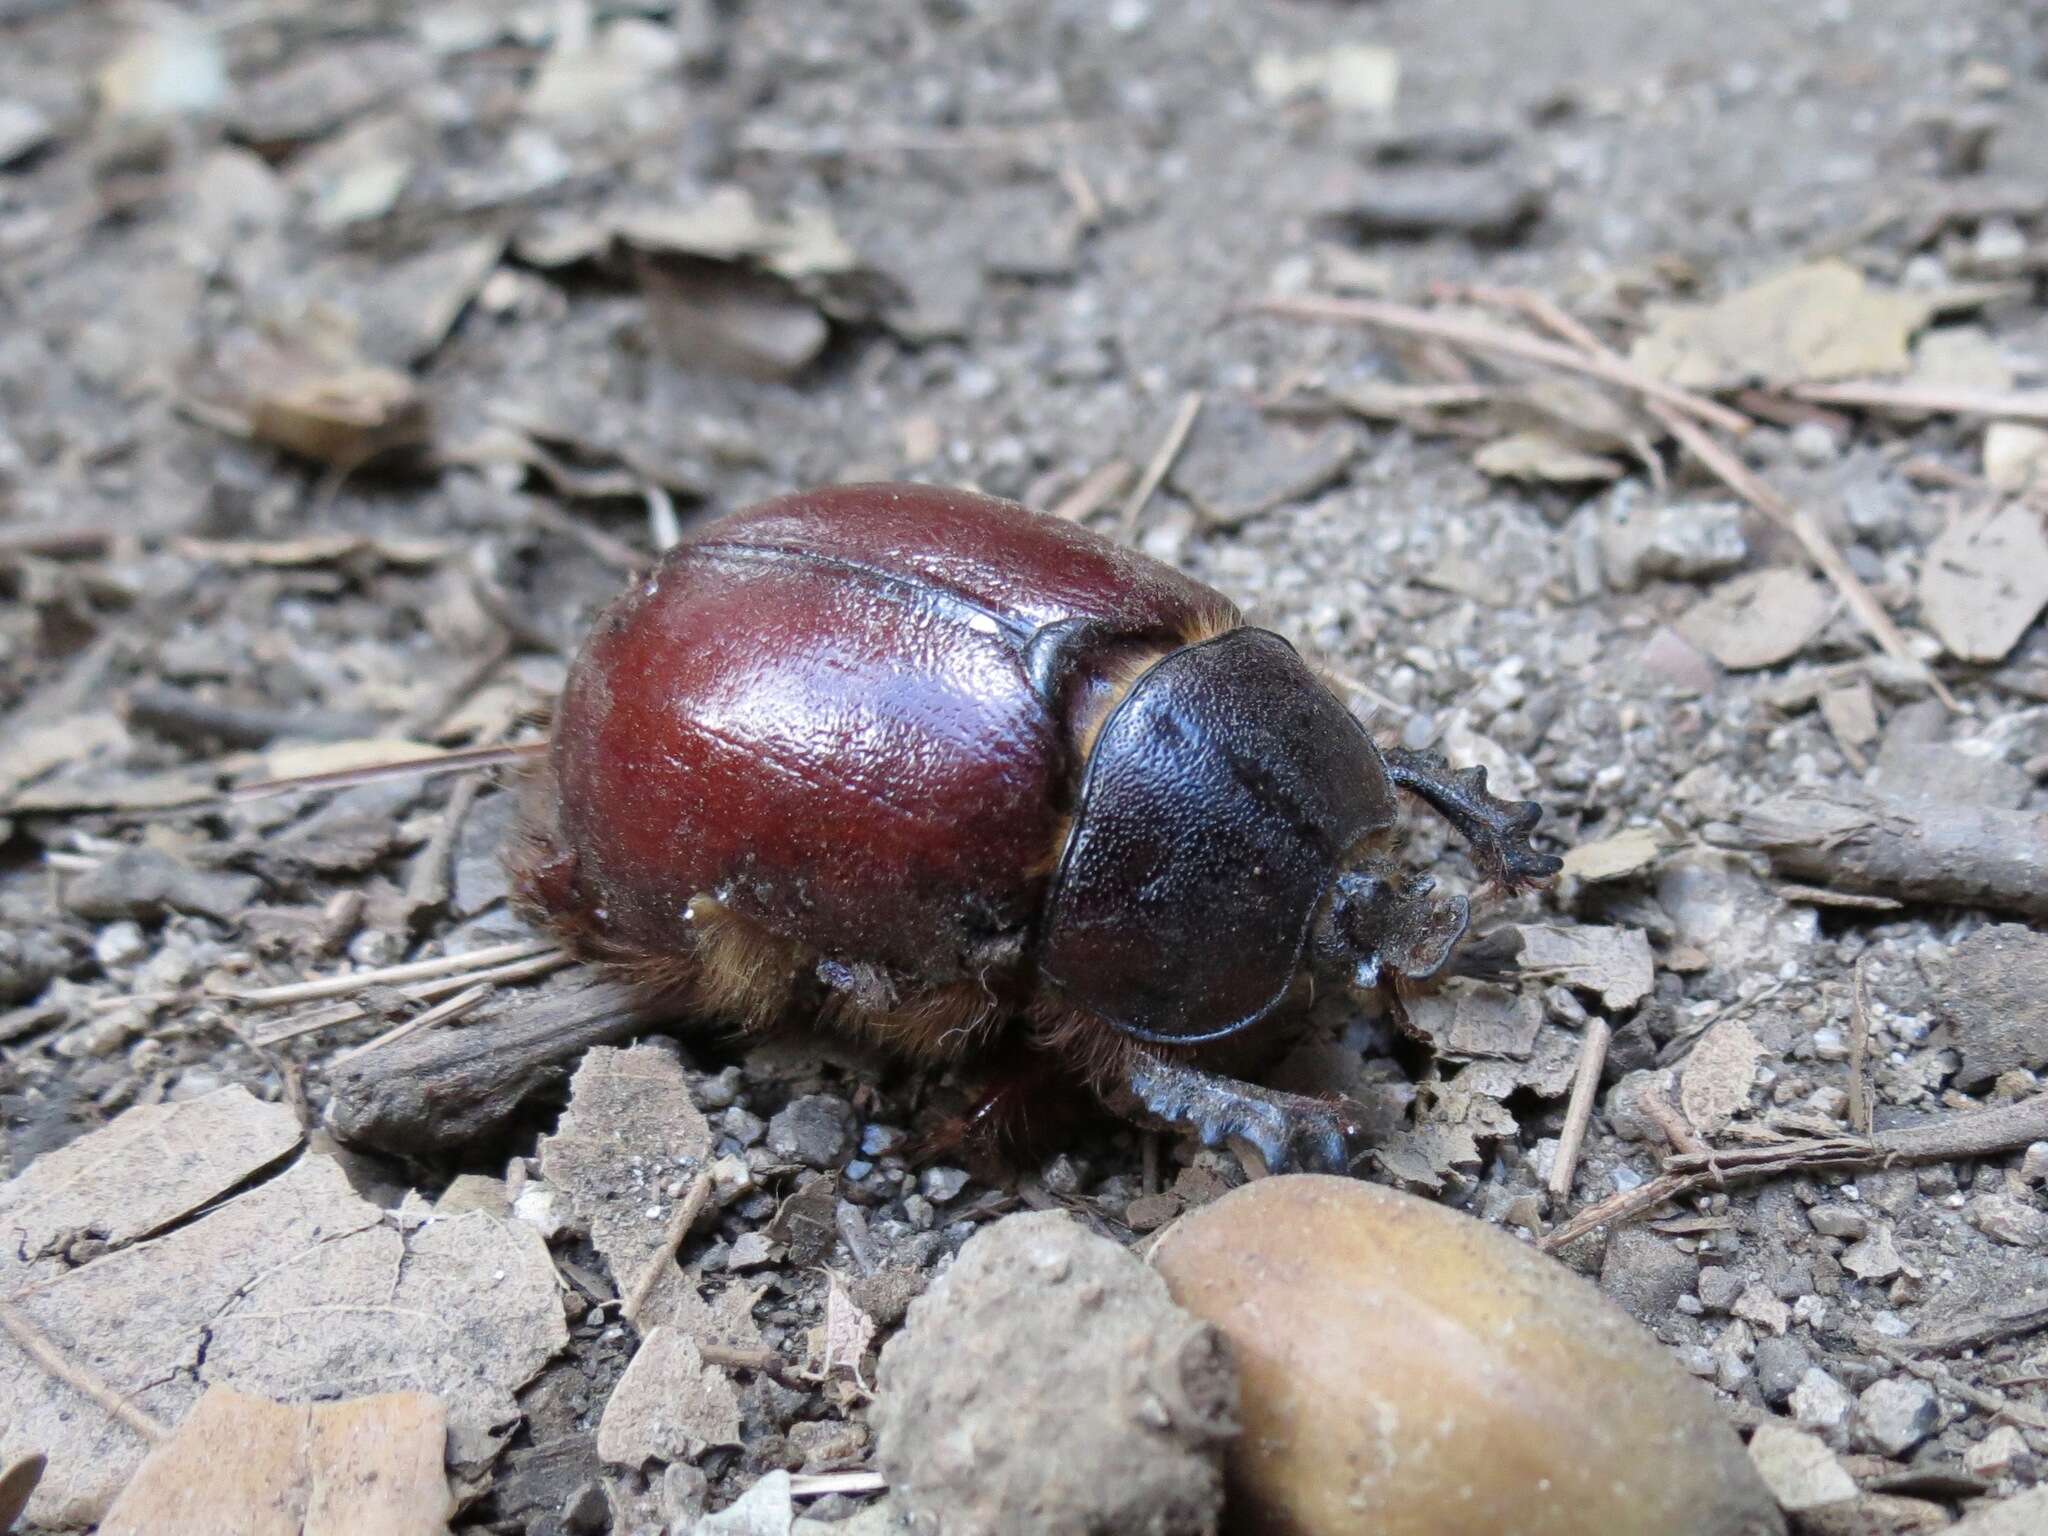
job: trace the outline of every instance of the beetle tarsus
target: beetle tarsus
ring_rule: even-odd
[[[1488,792],[1486,769],[1479,766],[1454,772],[1441,754],[1396,748],[1383,753],[1391,781],[1424,800],[1466,839],[1485,875],[1504,889],[1513,891],[1553,877],[1563,868],[1560,858],[1534,850],[1527,838],[1542,816],[1542,807],[1534,801],[1505,801]]]
[[[1269,1089],[1203,1071],[1176,1060],[1145,1053],[1133,1053],[1123,1079],[1105,1096],[1112,1108],[1128,1114],[1132,1108],[1168,1127],[1193,1134],[1208,1148],[1221,1148],[1234,1136],[1256,1148],[1270,1172],[1302,1171],[1346,1173],[1364,1126],[1352,1108],[1340,1100],[1325,1100]]]

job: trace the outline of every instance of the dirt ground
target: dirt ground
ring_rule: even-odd
[[[1521,939],[1521,963],[1418,1004],[1419,1043],[1333,999],[1282,1080],[1365,1103],[1382,1133],[1363,1171],[1554,1244],[1715,1388],[1739,1429],[1783,1419],[1824,1440],[1858,1484],[1854,1530],[1915,1532],[1988,1517],[2048,1478],[2048,1127],[2040,1110],[2048,1059],[2048,781],[2048,437],[2048,308],[2048,11],[1991,0],[1453,5],[970,0],[861,5],[362,3],[109,8],[0,0],[0,1173],[17,1176],[138,1106],[187,1104],[232,1085],[289,1107],[374,1205],[472,1199],[545,1236],[568,1295],[566,1338],[459,1476],[461,1528],[681,1532],[778,1468],[803,1478],[869,1467],[866,1375],[813,1363],[841,1273],[881,1343],[912,1293],[992,1216],[1056,1205],[1131,1243],[1247,1176],[1236,1158],[1090,1120],[1041,1166],[1009,1174],[910,1161],[911,1140],[972,1097],[972,1073],[918,1073],[797,1031],[763,1045],[702,1028],[677,1036],[700,1140],[620,1151],[730,1169],[681,1258],[701,1310],[720,1307],[739,1440],[628,1467],[601,1455],[597,1424],[641,1336],[619,1314],[629,1283],[583,1198],[644,1201],[658,1234],[689,1183],[635,1164],[633,1189],[591,1195],[558,1138],[566,1075],[464,1139],[363,1116],[343,1102],[380,1060],[580,984],[511,973],[403,1041],[338,1060],[442,1000],[378,969],[526,940],[495,859],[513,799],[492,774],[418,776],[228,801],[230,785],[535,737],[589,615],[677,529],[802,485],[884,477],[966,484],[1086,520],[1211,583],[1327,664],[1385,739],[1439,748],[1544,804],[1547,846],[1596,850],[1551,891],[1483,902],[1481,928]],[[1731,484],[1634,387],[1403,329],[1252,307],[1328,294],[1563,345],[1524,302],[1538,294],[1649,372],[1743,414]],[[1776,360],[1657,368],[1671,316],[1794,269],[1862,277],[1742,331]],[[79,1271],[187,1216],[128,1226],[111,1204],[17,1264]],[[1403,857],[1462,889],[1477,882],[1439,826],[1417,817]],[[1567,1112],[1589,1035],[1609,1040],[1589,1123]],[[110,1354],[100,1371],[189,1404],[206,1352],[172,1386]],[[376,973],[333,1000],[243,994],[352,970]],[[810,1519],[854,1517],[869,1495],[800,1484]],[[1865,819],[1783,834],[1787,794]],[[1873,377],[1922,393],[1896,409],[1838,392]]]

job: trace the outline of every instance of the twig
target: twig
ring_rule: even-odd
[[[1204,397],[1200,391],[1191,391],[1183,397],[1173,420],[1138,483],[1124,503],[1119,520],[1119,534],[1127,542],[1136,529],[1140,516],[1179,455],[1201,409]]]
[[[1625,1190],[1582,1210],[1570,1220],[1538,1238],[1536,1245],[1541,1251],[1552,1252],[1599,1228],[1623,1222],[1640,1213],[1674,1200],[1706,1182],[1704,1176],[1663,1174],[1631,1190]]]
[[[393,985],[495,966],[504,962],[531,957],[555,948],[551,940],[519,940],[443,956],[295,983],[220,994],[230,1001],[253,1007],[283,1006],[353,993],[374,985]]]
[[[248,783],[235,787],[222,797],[223,803],[236,804],[285,793],[337,789],[407,777],[425,777],[451,772],[521,762],[546,753],[550,744],[544,741],[477,748],[428,755],[346,769]]]
[[[848,1495],[885,1492],[889,1486],[884,1476],[878,1472],[862,1470],[843,1471],[792,1475],[789,1489],[791,1498],[807,1498],[835,1494]]]
[[[178,743],[217,742],[240,748],[262,747],[282,737],[333,741],[358,739],[377,732],[380,722],[375,716],[322,711],[294,713],[289,711],[238,708],[202,700],[182,689],[160,685],[146,685],[132,690],[125,703],[128,722]]]
[[[799,1383],[803,1378],[775,1352],[766,1348],[750,1349],[709,1341],[700,1341],[698,1345],[700,1359],[707,1364],[729,1369],[750,1370],[770,1377],[785,1386]]]
[[[1706,1153],[1711,1149],[1685,1119],[1681,1112],[1660,1093],[1645,1094],[1639,1101],[1643,1110],[1657,1125],[1676,1152],[1689,1153]]]
[[[535,1092],[566,1086],[569,1065],[592,1045],[611,1044],[671,1022],[675,1010],[636,984],[588,966],[555,987],[501,991],[459,1030],[431,1030],[328,1072],[327,1124],[342,1140],[412,1157],[455,1154],[497,1135]]]
[[[418,1031],[464,1015],[488,998],[495,989],[495,983],[479,982],[376,1037],[335,1055],[329,1062],[329,1067],[338,1067],[366,1053],[395,1043]]]
[[[493,619],[495,632],[482,650],[462,669],[411,711],[400,723],[400,733],[406,736],[424,738],[483,686],[513,650],[513,636]]]
[[[712,1174],[708,1164],[699,1172],[687,1190],[665,1230],[658,1251],[644,1266],[623,1299],[622,1314],[628,1321],[635,1321],[664,1274],[675,1264],[677,1254],[689,1231],[705,1208],[712,1190]]]
[[[1870,956],[1867,950],[1856,960],[1852,977],[1853,1000],[1848,1064],[1850,1080],[1848,1114],[1851,1129],[1860,1135],[1870,1135],[1873,1123],[1873,1105],[1866,1074],[1866,1062],[1870,1026],[1866,990],[1866,974]]]
[[[1735,411],[1645,373],[1603,350],[1595,354],[1473,321],[1443,316],[1412,307],[1381,301],[1335,298],[1324,294],[1263,300],[1252,307],[1261,312],[1301,319],[1347,322],[1429,337],[1593,377],[1624,387],[1739,437],[1752,429],[1752,422]]]
[[[2048,1300],[2007,1311],[1988,1313],[1956,1325],[1940,1333],[1911,1336],[1893,1341],[1902,1349],[1941,1355],[1948,1355],[2026,1336],[2048,1327]]]
[[[419,983],[401,989],[399,995],[407,1001],[427,1001],[476,984],[493,984],[532,979],[571,964],[576,958],[566,950],[550,949],[534,956],[479,971],[468,972]],[[353,1002],[291,1020],[249,1040],[251,1047],[262,1049],[363,1017],[371,1011],[367,1003]]]
[[[1565,1199],[1571,1191],[1585,1133],[1591,1118],[1612,1033],[1611,1026],[1602,1018],[1595,1016],[1587,1019],[1576,1073],[1567,1104],[1566,1114],[1549,1180],[1549,1188],[1554,1198]]]
[[[1944,1161],[1993,1155],[2048,1138],[2048,1091],[2010,1105],[1942,1117],[1919,1125],[1894,1128],[1866,1138],[1844,1136],[1679,1154],[1667,1159],[1665,1173],[1639,1187],[1599,1202],[1539,1239],[1538,1247],[1550,1252],[1599,1227],[1618,1222],[1716,1181],[1734,1178],[1754,1178],[1818,1168],[1844,1169],[1887,1166],[1895,1162]]]
[[[529,516],[542,527],[581,545],[603,563],[628,573],[636,573],[652,563],[649,555],[549,504],[536,501],[528,509]]]
[[[1116,459],[1105,463],[1089,473],[1050,509],[1050,515],[1071,522],[1081,522],[1105,505],[1126,487],[1133,472],[1132,467],[1127,461]]]
[[[69,1357],[14,1303],[0,1300],[0,1324],[15,1343],[51,1377],[65,1384],[146,1440],[158,1443],[171,1435],[171,1428],[128,1400],[111,1385]]]
[[[451,794],[440,821],[408,872],[404,896],[404,907],[409,919],[408,926],[417,931],[420,913],[439,910],[449,902],[452,889],[452,869],[459,835],[484,781],[481,775],[473,774],[460,779]]]
[[[0,531],[0,561],[15,556],[32,556],[52,559],[101,556],[108,552],[114,544],[115,534],[111,529],[89,526],[31,525]]]
[[[1847,784],[1795,790],[1738,810],[1732,824],[1717,827],[1709,836],[1717,844],[1764,853],[1775,873],[1826,886],[1913,901],[2012,911],[2031,918],[2048,918],[2048,823],[2033,813],[1947,801],[1909,800]]]
[[[1942,385],[1927,385],[1869,380],[1794,385],[1789,392],[1798,399],[1844,407],[1949,415],[1977,415],[2007,420],[2048,422],[2048,391],[2001,391]]]
[[[657,485],[649,484],[642,489],[648,507],[650,542],[657,553],[670,549],[681,540],[682,532],[672,498],[665,489]]]

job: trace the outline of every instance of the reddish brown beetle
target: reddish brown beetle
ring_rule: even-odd
[[[1397,786],[1415,791],[1465,836],[1485,873],[1508,888],[1554,874],[1559,862],[1527,844],[1540,807],[1489,796],[1483,770],[1452,774],[1438,757],[1380,749],[1282,637],[1251,626],[1214,590],[1082,529],[981,494],[886,483],[798,493],[728,517],[668,552],[654,572],[605,610],[569,674],[545,774],[512,863],[522,897],[587,955],[628,965],[705,1013],[765,1022],[814,979],[826,989],[825,1016],[927,1058],[959,1051],[1007,1026],[1077,1069],[1113,1110],[1196,1132],[1210,1146],[1243,1135],[1272,1165],[1343,1169],[1355,1128],[1338,1105],[1238,1082],[1287,1043],[1289,1007],[1316,977],[1360,987],[1437,972],[1468,924],[1467,905],[1386,862]]]

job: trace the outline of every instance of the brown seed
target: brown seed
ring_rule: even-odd
[[[1416,1198],[1346,1178],[1302,1174],[1255,1181],[1182,1218],[1152,1255],[1176,1302],[1223,1332],[1240,1367],[1242,1434],[1228,1450],[1230,1529],[1304,1536],[1372,1531],[1379,1536],[1777,1536],[1783,1522],[1737,1439],[1710,1399],[1647,1333],[1574,1273],[1487,1224]]]

